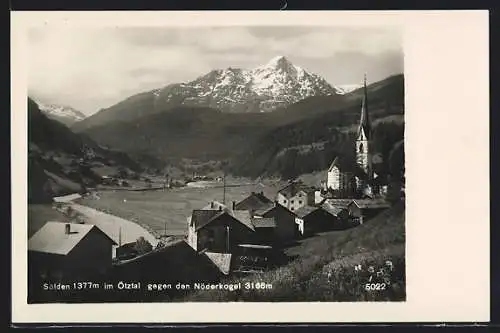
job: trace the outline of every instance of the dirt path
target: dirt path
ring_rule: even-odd
[[[155,247],[159,241],[156,237],[143,227],[136,223],[116,216],[105,213],[89,207],[74,203],[70,203],[72,208],[86,217],[89,223],[97,226],[116,242],[119,245],[121,235],[121,243],[124,244],[134,242],[140,237],[143,237]]]

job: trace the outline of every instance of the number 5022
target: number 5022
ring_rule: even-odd
[[[368,291],[385,290],[386,288],[386,284],[384,283],[368,283],[366,284],[365,284],[364,288],[367,292]]]

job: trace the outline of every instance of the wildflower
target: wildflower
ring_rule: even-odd
[[[368,268],[368,272],[373,273],[375,272],[375,270],[373,266],[369,266]]]
[[[355,266],[354,269],[356,271],[361,271],[362,269],[362,268],[361,264],[359,264]]]
[[[377,277],[382,277],[384,275],[384,271],[382,267],[378,272],[377,270]]]
[[[386,267],[387,265],[392,272],[393,266],[393,265],[392,261],[388,260],[386,262],[385,261]]]

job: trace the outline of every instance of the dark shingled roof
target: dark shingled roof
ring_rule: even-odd
[[[198,230],[208,224],[215,216],[219,215],[225,211],[223,211],[201,209],[203,210],[193,210],[191,217],[191,224],[195,226],[195,230]]]
[[[257,193],[253,192],[250,195],[235,205],[235,210],[255,210],[265,208],[273,205],[272,201],[268,198],[262,193]]]
[[[300,208],[295,212],[295,213],[297,217],[302,218],[314,212],[319,209],[320,209],[319,207],[309,206],[304,206]]]
[[[298,182],[292,182],[277,192],[281,194],[287,198],[290,198],[295,196],[298,192],[303,191],[307,193],[315,192],[314,191],[314,189],[302,183]]]
[[[272,228],[276,227],[275,219],[273,218],[254,218],[253,217],[252,222],[255,228]]]

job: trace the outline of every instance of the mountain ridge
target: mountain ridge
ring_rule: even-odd
[[[66,105],[62,105],[51,103],[45,103],[38,99],[33,99],[37,104],[39,108],[44,114],[50,118],[58,121],[69,127],[78,122],[84,120],[87,116],[80,111],[70,106]]]
[[[163,87],[147,91],[133,95],[107,108],[102,109],[80,122],[74,125],[75,131],[81,131],[110,122],[117,120],[131,121],[149,114],[165,112],[175,107],[183,106],[192,107],[207,107],[221,110],[226,113],[259,113],[272,112],[280,108],[285,108],[290,105],[306,98],[316,96],[333,96],[347,93],[347,88],[336,88],[328,83],[323,77],[293,64],[285,56],[279,56],[272,59],[266,64],[250,69],[228,67],[224,69],[215,69],[192,80],[187,82],[169,84]]]

